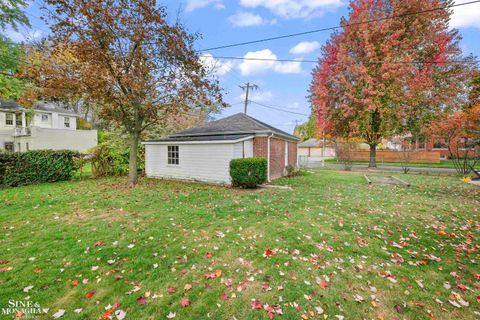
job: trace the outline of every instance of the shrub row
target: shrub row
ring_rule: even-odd
[[[236,187],[249,188],[255,188],[257,185],[265,183],[267,180],[267,159],[263,158],[241,158],[231,160],[230,165],[230,174],[232,181],[232,185]]]
[[[36,151],[31,151],[20,153],[0,153],[0,187],[13,187],[37,183],[48,182],[62,181],[71,179],[78,168],[78,163],[77,158],[80,154],[77,152],[65,150],[60,151],[46,150],[40,150]]]

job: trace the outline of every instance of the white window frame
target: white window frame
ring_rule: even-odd
[[[41,121],[44,122],[48,122],[49,120],[49,115],[47,114],[41,114]]]
[[[14,113],[6,113],[5,124],[7,126],[13,126],[15,122],[15,118]],[[11,117],[10,119],[8,118]]]
[[[63,117],[64,119],[64,127],[69,128],[70,128],[70,117]]]
[[[177,145],[168,145],[167,148],[167,164],[170,166],[178,166],[179,164],[179,146]]]

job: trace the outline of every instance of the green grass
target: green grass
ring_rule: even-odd
[[[441,168],[456,168],[451,160],[440,160],[440,163],[410,163],[409,166],[412,167],[420,167]],[[384,163],[378,160],[377,165],[394,166],[398,166],[398,167],[402,166],[402,163],[396,162],[386,162]],[[326,159],[325,162],[328,163],[334,163],[334,164],[338,163],[336,159]],[[356,161],[353,162],[353,164],[369,165],[368,164],[368,162]],[[480,164],[477,164],[476,167],[480,169]]]
[[[0,190],[0,269],[0,308],[5,307],[9,299],[22,300],[28,298],[51,310],[42,319],[49,319],[60,309],[67,310],[61,319],[99,319],[108,305],[121,304],[119,308],[127,312],[127,319],[165,319],[170,312],[176,313],[176,319],[268,319],[267,310],[252,310],[251,299],[258,299],[262,304],[279,305],[284,314],[277,319],[319,319],[315,307],[321,307],[330,320],[341,314],[347,319],[430,319],[429,312],[437,319],[478,319],[480,304],[477,300],[480,273],[478,252],[480,189],[455,177],[434,177],[402,174],[401,178],[413,184],[410,188],[366,184],[362,174],[330,171],[315,171],[299,178],[278,180],[277,184],[289,184],[294,190],[267,189],[259,190],[238,190],[199,184],[143,179],[136,188],[126,188],[124,178],[76,181]],[[458,293],[470,305],[458,308],[447,301],[456,299],[452,292]],[[205,274],[223,271],[219,278],[206,279]],[[183,296],[190,300],[190,306],[184,308],[179,304]],[[264,256],[266,248],[275,251],[273,256]],[[146,305],[137,303],[138,297],[145,297]],[[92,289],[96,291],[89,300],[85,297]],[[168,287],[176,287],[176,292],[168,294]],[[355,295],[360,295],[365,301],[355,301]],[[27,293],[22,290],[29,286],[34,287]],[[184,290],[186,283],[192,286],[190,290]],[[318,285],[327,278],[326,286]]]

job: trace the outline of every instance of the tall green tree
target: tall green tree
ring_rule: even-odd
[[[11,26],[16,31],[20,25],[30,26],[29,21],[23,10],[27,5],[27,2],[23,0],[2,0],[0,3],[0,28],[3,30],[9,26]]]
[[[4,0],[0,2],[0,28],[2,33],[0,35],[0,98],[7,99],[17,99],[21,94],[25,87],[25,83],[14,77],[20,65],[23,54],[23,50],[21,46],[13,42],[6,36],[4,34],[6,28],[11,27],[16,31],[20,25],[29,26],[29,21],[22,9],[28,4],[23,0]]]

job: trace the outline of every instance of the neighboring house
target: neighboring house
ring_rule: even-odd
[[[304,141],[298,144],[298,156],[315,157],[335,157],[335,149],[332,144],[328,141],[325,142],[325,148],[323,148],[323,141],[321,140],[312,138]]]
[[[14,152],[21,152],[31,150],[51,149],[54,150],[73,150],[83,152],[97,145],[97,130],[77,130],[76,126],[78,115],[71,111],[59,107],[52,104],[40,103],[36,104],[33,109],[27,109],[22,107],[13,101],[4,101],[0,100],[0,151],[3,150]]]
[[[202,181],[213,183],[230,184],[229,164],[232,159],[238,158],[261,157],[266,158],[268,162],[268,181],[286,175],[286,165],[297,166],[297,143],[299,139],[294,136],[255,119],[243,113],[240,113],[171,135],[164,139],[148,141],[144,142],[145,146],[145,169],[148,177],[152,177]]]

